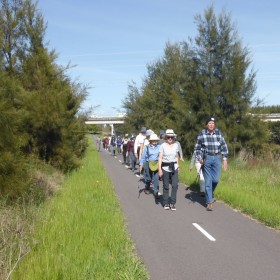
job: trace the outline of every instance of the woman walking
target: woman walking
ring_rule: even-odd
[[[165,210],[176,210],[175,204],[176,204],[177,191],[178,187],[179,160],[179,154],[178,156],[179,151],[178,146],[175,142],[175,132],[171,129],[167,129],[165,135],[165,142],[160,146],[159,153],[159,177],[162,177],[163,183],[163,205]],[[171,191],[171,196],[169,196],[169,186],[170,180],[172,188]]]
[[[146,147],[145,145],[140,162],[140,174],[146,163],[148,166],[148,171],[145,177],[145,188],[144,192],[147,194],[151,193],[150,192],[150,185],[152,181],[153,183],[153,190],[155,198],[157,199],[160,197],[159,186],[158,164],[159,153],[160,145],[158,144],[159,140],[160,140],[156,134],[152,134],[149,138],[149,143]]]
[[[129,157],[129,160],[131,165],[131,169],[134,173],[136,162],[136,157],[134,153],[135,137],[133,134],[127,144],[127,148],[126,157],[130,156]]]

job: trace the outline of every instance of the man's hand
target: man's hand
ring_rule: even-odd
[[[223,164],[223,168],[226,172],[227,168],[227,160],[223,160],[222,166]]]

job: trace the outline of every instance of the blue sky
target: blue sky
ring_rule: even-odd
[[[251,52],[252,66],[257,73],[256,81],[257,85],[256,97],[264,99],[265,105],[280,105],[280,2],[276,0],[263,1],[249,0],[221,0],[217,1],[199,0],[101,0],[39,0],[38,7],[42,12],[47,25],[46,38],[49,43],[49,48],[57,51],[58,55],[57,64],[65,65],[69,62],[76,66],[68,72],[72,79],[92,87],[83,108],[100,105],[93,113],[102,116],[113,116],[121,109],[122,101],[128,93],[128,84],[134,81],[139,88],[146,73],[147,65],[162,57],[165,46],[168,41],[172,43],[186,41],[189,37],[194,38],[197,34],[197,27],[194,21],[194,15],[202,14],[209,5],[214,4],[216,16],[224,9],[231,14],[232,22],[236,24],[239,37],[243,41],[243,46],[247,46]]]

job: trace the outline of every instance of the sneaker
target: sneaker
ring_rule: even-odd
[[[155,194],[155,198],[158,199],[160,198],[161,193],[160,192],[156,192]]]
[[[165,204],[164,206],[164,210],[169,210],[170,208],[169,204]]]
[[[175,204],[171,204],[170,207],[170,208],[172,211],[176,211],[176,209]]]
[[[207,208],[207,211],[213,211],[213,204],[212,203],[208,203],[207,206],[206,210]]]

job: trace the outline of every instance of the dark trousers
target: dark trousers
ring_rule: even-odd
[[[123,163],[126,164],[127,164],[127,157],[126,156],[127,148],[123,148],[123,153],[122,151],[123,155]]]
[[[134,152],[129,152],[129,157],[132,171],[136,170],[135,169],[136,162],[136,158],[134,154]]]
[[[168,172],[162,169],[163,173],[163,178],[162,176],[163,182],[163,205],[168,204],[176,204],[176,200],[178,187],[178,170],[176,169],[172,175],[172,172]],[[171,195],[169,198],[169,184],[171,180]]]

